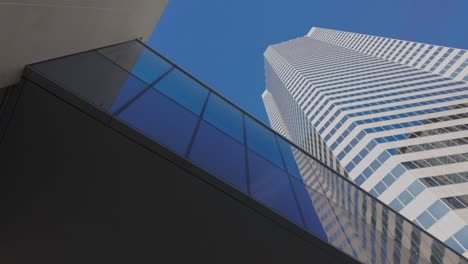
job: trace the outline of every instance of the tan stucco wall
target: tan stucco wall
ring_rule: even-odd
[[[28,64],[82,51],[141,37],[148,38],[166,5],[168,0],[10,0],[0,0],[0,88],[13,84],[17,82],[24,66]]]

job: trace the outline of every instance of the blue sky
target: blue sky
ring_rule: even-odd
[[[265,89],[263,52],[268,45],[277,43],[305,35],[312,26],[322,27],[453,47],[468,49],[468,0],[460,0],[326,0],[322,1],[300,0],[277,1],[272,0],[170,0],[160,20],[148,42],[148,44],[206,84],[213,88],[239,106],[266,123],[269,124],[261,99],[261,94]]]

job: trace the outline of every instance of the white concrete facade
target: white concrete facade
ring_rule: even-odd
[[[265,105],[276,105],[269,108],[268,118],[280,116],[283,123],[277,117],[272,124],[273,129],[292,131],[291,139],[323,162],[340,172],[373,195],[462,254],[468,257],[468,240],[460,238],[468,233],[468,124],[468,54],[465,50],[313,27],[307,36],[270,46],[265,52],[266,83],[268,98],[264,98]],[[451,228],[443,229],[448,223]],[[280,113],[270,113],[275,109]]]

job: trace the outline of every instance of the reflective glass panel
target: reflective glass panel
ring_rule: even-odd
[[[250,150],[248,152],[248,160],[250,184],[250,191],[252,196],[264,203],[290,220],[302,226],[303,226],[298,209],[287,174],[282,170]]]
[[[296,196],[298,202],[304,218],[305,224],[305,228],[311,232],[315,235],[323,240],[328,241],[328,239],[318,215],[317,216],[316,208],[313,204],[312,199],[313,198],[322,202],[322,199],[327,199],[327,198],[316,192],[310,187],[308,187],[299,180],[293,177],[292,176],[291,180]]]
[[[205,120],[214,126],[233,137],[237,140],[242,143],[244,142],[243,117],[242,113],[237,109],[218,96],[214,94],[210,94],[206,108],[203,116],[204,120]]]
[[[204,104],[208,95],[208,90],[196,81],[177,69],[174,69],[169,73],[161,80],[154,85],[156,89],[186,108],[198,115],[200,115]]]
[[[130,72],[148,84],[150,84],[156,80],[169,70],[173,66],[140,43],[135,41],[136,42],[129,42],[118,45],[112,46],[98,50],[98,52],[126,70]]]
[[[158,142],[169,147],[181,155],[185,155],[188,146],[198,119],[194,114],[174,102],[157,91],[150,89],[142,96],[130,105],[118,115],[118,118],[142,132],[147,136],[152,138]]]
[[[288,172],[292,175],[302,180],[302,179],[293,151],[297,153],[300,151],[296,149],[296,148],[292,146],[284,140],[278,137],[277,137],[280,150],[284,161]],[[304,158],[307,158],[304,156],[306,155],[301,153]]]
[[[284,168],[280,154],[277,145],[274,134],[261,125],[250,118],[246,116],[245,119],[245,123],[247,138],[247,145],[253,150],[260,155],[273,163],[281,168]]]
[[[468,227],[466,224],[461,230],[457,232],[454,236],[459,242],[461,245],[467,249],[468,249]]]
[[[131,100],[135,99],[138,94],[142,92],[145,87],[141,81],[136,78],[132,76],[128,78],[126,82],[121,87],[120,91],[112,104],[110,108],[110,112],[114,114],[119,111]]]
[[[428,213],[425,210],[417,219],[425,229],[429,228],[431,226],[435,223],[435,219]]]
[[[210,172],[235,186],[240,190],[244,192],[247,191],[245,159],[245,146],[241,144],[228,135],[214,127],[204,121],[202,121],[193,144],[189,158],[202,167]]]

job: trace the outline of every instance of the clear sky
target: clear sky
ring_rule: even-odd
[[[468,49],[468,0],[325,0],[321,1],[305,0],[170,0],[160,20],[148,42],[148,44],[206,84],[216,90],[236,104],[269,125],[260,95],[265,90],[263,51],[270,45],[305,35],[312,26],[355,32],[452,47]]]

